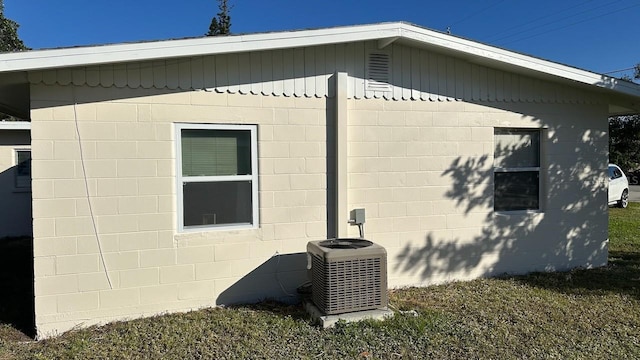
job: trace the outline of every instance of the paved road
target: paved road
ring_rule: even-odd
[[[640,202],[640,185],[630,185],[629,188],[629,200],[635,202]]]

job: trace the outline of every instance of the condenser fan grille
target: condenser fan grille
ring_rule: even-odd
[[[373,243],[370,241],[362,239],[328,239],[319,243],[320,246],[335,249],[357,249],[367,247],[372,245]]]

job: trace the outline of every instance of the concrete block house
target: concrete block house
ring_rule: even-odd
[[[306,242],[335,237],[358,237],[358,228],[349,223],[351,209],[362,208],[366,210],[365,237],[387,248],[389,287],[420,286],[501,274],[604,266],[607,262],[607,211],[608,115],[640,112],[639,85],[403,23],[387,23],[324,29],[32,51],[0,55],[0,110],[31,120],[31,133],[35,322],[39,338],[51,336],[77,326],[268,298],[294,300],[296,287],[306,281]]]

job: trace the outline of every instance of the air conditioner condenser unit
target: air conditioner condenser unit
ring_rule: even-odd
[[[327,315],[386,308],[388,304],[387,287],[387,257],[386,250],[381,246],[364,239],[339,239],[312,241],[307,244],[307,253],[310,260],[311,274],[312,301],[320,311]]]

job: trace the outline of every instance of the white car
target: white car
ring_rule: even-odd
[[[608,205],[615,205],[621,208],[625,208],[628,206],[629,192],[629,185],[628,180],[623,171],[618,166],[613,164],[609,164],[608,167],[609,180],[608,199]]]

